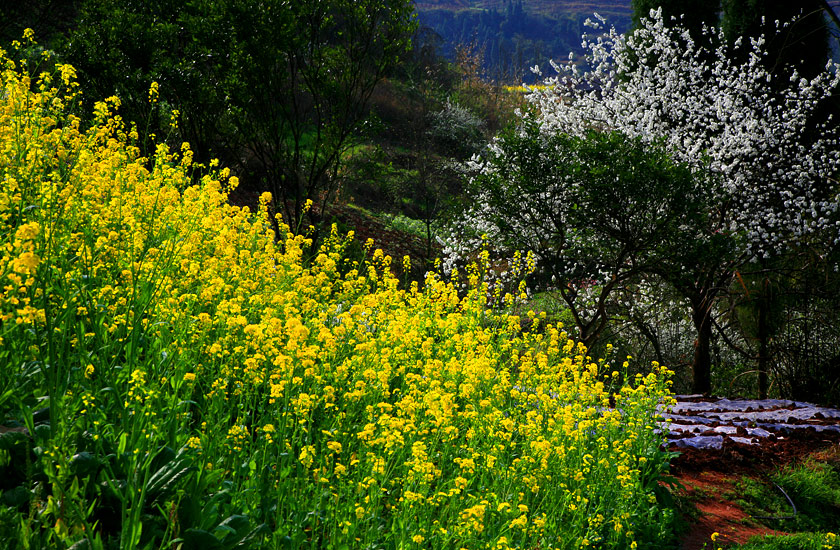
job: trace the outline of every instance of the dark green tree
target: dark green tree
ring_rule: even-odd
[[[124,119],[138,124],[145,154],[153,152],[153,133],[159,142],[169,136],[173,145],[187,140],[199,159],[206,160],[212,154],[228,157],[221,149],[221,122],[226,108],[224,96],[212,68],[217,63],[228,42],[202,3],[159,0],[152,2],[109,0],[81,0],[78,7],[77,20],[57,46],[62,56],[77,69],[88,97],[95,99],[116,95],[122,100],[121,113]],[[160,101],[150,104],[148,92],[152,81],[159,83]],[[170,114],[173,109],[180,113],[177,131],[170,126]]]
[[[301,227],[307,200],[321,205],[310,213],[321,212],[334,196],[342,159],[368,112],[367,103],[376,85],[400,62],[410,45],[415,24],[413,4],[410,0],[309,0],[292,2],[280,0],[153,0],[79,0],[75,3],[53,1],[72,6],[72,16],[56,47],[63,58],[76,67],[89,97],[120,96],[122,118],[137,123],[147,154],[153,151],[152,133],[160,140],[169,135],[173,144],[187,140],[200,161],[216,156],[237,170],[251,189],[272,191],[279,211],[293,228]],[[150,105],[148,93],[151,82],[159,83],[160,101]],[[177,128],[170,124],[170,113],[176,109],[180,114]],[[39,0],[38,7],[50,2]]]
[[[207,2],[207,11],[227,28],[229,46],[216,52],[221,58],[211,66],[228,103],[233,147],[247,164],[246,172],[258,177],[274,195],[278,208],[293,227],[299,227],[304,216],[304,205],[308,199],[323,207],[334,197],[342,158],[368,111],[367,105],[374,88],[408,51],[415,25],[411,0],[341,0],[294,2],[249,0],[224,2]]]
[[[21,1],[7,0],[0,3],[0,43],[5,48],[12,40],[20,40],[24,29],[31,28],[35,32],[35,36],[40,44],[46,47],[51,47],[56,36],[60,36],[76,23],[79,0],[29,0]]]
[[[693,244],[705,225],[701,208],[706,187],[701,183],[706,174],[672,161],[663,147],[630,138],[619,132],[591,132],[584,137],[542,131],[536,123],[526,120],[518,128],[510,129],[498,141],[473,181],[471,205],[463,217],[467,225],[487,235],[487,241],[502,252],[531,250],[537,258],[537,274],[533,282],[540,290],[555,289],[573,316],[581,341],[591,348],[616,312],[613,296],[622,288],[658,271],[661,265]],[[466,254],[474,244],[468,239],[462,241]]]
[[[681,21],[681,25],[688,29],[695,38],[700,37],[703,24],[710,27],[718,25],[720,7],[718,1],[674,0],[632,0],[631,5],[633,10],[632,19],[634,28],[638,28],[640,19],[648,17],[651,10],[655,10],[661,7],[664,21],[670,21],[674,18]]]
[[[722,0],[722,23],[723,29],[730,42],[734,42],[738,37],[753,38],[763,34],[767,39],[765,63],[766,68],[783,79],[789,77],[791,69],[795,68],[800,75],[811,78],[823,71],[829,55],[828,36],[828,26],[825,17],[825,2],[818,0],[802,0],[798,2],[791,2],[783,0]],[[777,25],[786,25],[777,33]]]

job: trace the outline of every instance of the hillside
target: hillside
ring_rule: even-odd
[[[630,0],[581,0],[570,2],[555,0],[424,0],[415,3],[420,23],[440,35],[442,53],[452,60],[458,47],[466,47],[482,57],[485,75],[497,81],[518,83],[532,79],[529,69],[535,65],[546,67],[550,59],[565,59],[570,52],[581,55],[581,35],[589,30],[583,23],[596,12],[603,16],[621,32],[629,28],[631,15]]]
[[[568,14],[591,13],[596,12],[605,16],[614,15],[620,17],[629,17],[631,13],[630,0],[528,0],[522,3],[526,11],[554,17],[558,17]],[[439,9],[454,11],[470,9],[504,11],[511,0],[423,0],[415,2],[417,9],[421,13],[426,10]]]

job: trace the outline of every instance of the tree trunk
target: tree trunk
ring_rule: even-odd
[[[766,399],[768,392],[768,342],[769,338],[768,321],[769,296],[767,294],[769,291],[769,281],[765,279],[763,285],[763,290],[759,300],[757,336],[759,341],[758,362],[758,376],[759,388],[758,395],[759,399]]]
[[[693,371],[693,392],[707,395],[711,393],[711,355],[710,351],[712,334],[711,309],[705,300],[701,299],[696,301],[692,300],[692,320],[697,332],[697,339],[695,343],[695,353],[692,367]]]

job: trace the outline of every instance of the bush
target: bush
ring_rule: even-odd
[[[793,535],[754,537],[746,544],[736,547],[740,550],[830,550],[840,547],[840,541],[835,534],[830,532],[825,534],[819,533],[800,533]]]
[[[431,120],[429,134],[440,150],[460,158],[467,158],[476,153],[486,144],[483,134],[484,122],[468,109],[454,102],[448,98],[441,111],[434,112],[430,116]]]

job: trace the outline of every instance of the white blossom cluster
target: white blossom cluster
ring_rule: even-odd
[[[718,44],[713,51],[695,41],[684,27],[667,25],[658,9],[632,33],[618,34],[613,27],[582,43],[588,54],[583,64],[553,65],[557,73],[527,95],[543,133],[582,135],[593,129],[616,130],[628,136],[664,142],[675,159],[711,170],[713,189],[704,189],[718,230],[740,235],[744,257],[768,255],[783,248],[787,243],[818,230],[829,231],[836,244],[840,240],[837,185],[833,177],[840,166],[838,134],[830,119],[816,120],[823,101],[840,85],[838,65],[830,62],[823,73],[810,80],[793,73],[785,89],[771,86],[772,76],[765,67],[764,38],[736,42],[746,62],[733,61],[720,29],[707,29],[704,44]],[[443,241],[447,269],[476,250],[481,235],[486,235],[491,247],[500,233],[515,234],[524,251],[529,249],[538,255],[546,240],[544,219],[551,219],[562,229],[568,204],[563,195],[569,182],[546,181],[544,197],[522,196],[515,208],[517,215],[508,217],[505,228],[497,227],[498,212],[487,212],[494,207],[478,193],[461,221]],[[468,166],[473,171],[487,173],[495,168],[475,156]],[[576,235],[564,235],[565,246],[573,245]],[[601,31],[604,26],[603,18],[590,25]],[[502,150],[491,145],[489,154],[498,155]],[[516,201],[515,181],[509,195]]]
[[[823,73],[810,80],[793,73],[783,90],[771,86],[772,76],[765,67],[765,38],[735,42],[746,61],[734,61],[727,51],[727,42],[719,29],[706,29],[705,43],[718,44],[713,51],[695,41],[684,27],[667,25],[658,9],[633,33],[619,34],[613,28],[593,39],[584,38],[585,69],[573,62],[566,66],[553,64],[558,75],[545,80],[546,85],[533,89],[527,99],[537,108],[543,131],[582,135],[593,128],[616,130],[651,141],[664,139],[676,160],[705,165],[717,176],[711,207],[718,213],[722,229],[743,235],[746,254],[765,255],[781,249],[787,242],[817,230],[830,230],[836,242],[840,242],[837,187],[833,178],[840,166],[837,134],[829,119],[815,120],[823,101],[839,88],[840,74],[837,64],[829,63]],[[590,26],[603,29],[603,18]]]

